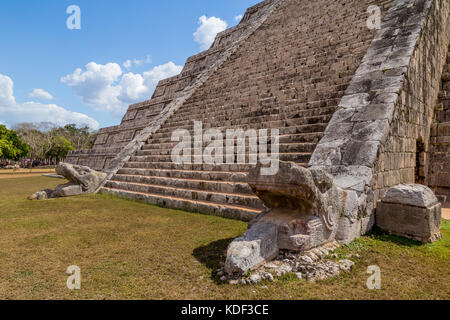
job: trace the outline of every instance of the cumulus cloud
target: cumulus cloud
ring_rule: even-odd
[[[45,104],[34,102],[17,103],[13,94],[13,80],[7,76],[0,74],[0,117],[1,121],[10,126],[20,122],[52,122],[58,125],[64,125],[74,123],[80,125],[87,125],[93,129],[98,129],[99,123],[95,120],[84,114],[70,111],[55,104]]]
[[[224,31],[228,26],[227,22],[219,18],[213,16],[208,18],[208,17],[204,15],[199,18],[199,26],[197,30],[194,34],[194,39],[200,46],[202,50],[208,49],[213,43],[215,38],[218,33]]]
[[[52,100],[53,98],[53,96],[49,93],[46,91],[42,89],[34,89],[29,95],[29,97],[40,99],[48,100]]]
[[[243,16],[244,15],[240,14],[236,16],[234,17],[236,18],[234,18],[236,22],[240,22],[242,20]]]
[[[123,66],[125,69],[129,69],[134,66],[141,66],[146,64],[150,64],[152,61],[151,56],[149,55],[147,55],[145,59],[130,59],[126,60],[123,64]]]
[[[73,73],[61,78],[61,81],[71,87],[77,96],[81,97],[83,102],[88,104],[98,110],[106,110],[113,113],[118,109],[120,109],[120,104],[117,98],[120,93],[120,88],[114,85],[115,82],[119,80],[122,74],[122,69],[117,63],[110,63],[103,65],[92,62],[86,65],[86,69],[84,72],[81,68],[77,68]]]
[[[158,66],[141,74],[136,74],[131,72],[123,74],[121,67],[115,63],[110,63],[103,65],[92,62],[87,64],[85,70],[78,68],[73,73],[61,78],[61,81],[71,87],[78,96],[86,103],[98,111],[107,111],[116,116],[122,116],[129,104],[141,101],[150,98],[158,82],[163,79],[179,74],[183,67],[171,62]]]
[[[8,107],[10,106],[14,106],[16,102],[15,103],[15,99],[13,95],[13,81],[7,76],[0,74],[0,106]]]

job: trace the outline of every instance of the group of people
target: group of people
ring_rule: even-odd
[[[10,166],[10,162],[8,161],[4,161],[6,162],[0,162],[0,168],[4,169],[5,168],[9,167]]]
[[[12,163],[9,161],[0,162],[0,169],[14,169],[14,171],[15,171],[21,168],[32,168],[49,165],[39,160],[35,160],[27,159],[21,163]]]

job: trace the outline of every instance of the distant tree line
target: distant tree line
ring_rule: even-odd
[[[25,158],[32,162],[40,162],[48,164],[56,164],[65,158],[70,150],[90,149],[94,143],[97,133],[91,130],[88,126],[79,127],[74,124],[69,124],[62,127],[49,122],[44,122],[40,123],[20,123],[16,125],[10,130],[0,124],[0,159],[25,162]]]

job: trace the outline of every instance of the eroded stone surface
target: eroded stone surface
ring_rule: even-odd
[[[249,270],[262,264],[266,261],[274,258],[278,255],[279,249],[277,242],[277,236],[278,230],[274,224],[268,224],[261,222],[263,223],[258,223],[248,230],[244,236],[236,239],[231,243],[227,251],[227,259],[225,263],[225,269],[228,274],[243,274]]]
[[[432,190],[428,187],[423,185],[413,184],[407,184],[405,185],[399,185],[389,189],[383,198],[381,202],[396,204],[413,206],[423,208],[429,208],[437,204],[438,200]]]
[[[38,192],[28,198],[30,200],[44,200],[52,198],[66,197],[79,195],[89,193],[94,193],[106,177],[105,173],[95,171],[87,167],[61,163],[56,168],[57,175],[58,174],[71,182],[59,185],[53,190],[46,190]]]
[[[81,186],[83,192],[87,193],[91,193],[96,191],[106,177],[106,173],[95,171],[88,167],[84,166],[73,165],[62,163],[56,167],[56,174],[63,176],[68,180],[74,184]]]
[[[424,242],[433,242],[440,238],[441,216],[441,205],[437,200],[432,191],[428,187],[419,185],[402,185],[391,188],[386,195],[378,204],[377,209],[377,225],[384,230],[392,234]]]
[[[351,217],[357,216],[358,208],[358,200],[357,196],[352,197],[334,184],[330,175],[322,170],[316,169],[310,170],[290,162],[280,162],[278,174],[271,176],[261,175],[261,165],[257,165],[249,174],[249,184],[254,192],[265,204],[269,209],[249,223],[249,229],[243,238],[238,238],[230,244],[225,265],[225,271],[229,274],[245,274],[248,270],[253,269],[265,262],[270,261],[279,250],[306,251],[322,245],[335,239],[338,233],[342,213]],[[358,224],[357,219],[349,220],[350,225]]]

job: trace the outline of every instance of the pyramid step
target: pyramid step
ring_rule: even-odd
[[[220,165],[198,164],[184,164],[180,165],[172,162],[137,162],[129,161],[124,164],[123,168],[133,168],[148,169],[181,170],[205,171],[228,172],[232,171],[241,172],[249,172],[249,171],[253,165],[247,164],[232,164],[228,165],[226,164]]]
[[[258,215],[262,211],[257,209],[249,208],[241,206],[227,205],[219,203],[215,203],[208,201],[197,201],[180,198],[162,196],[155,194],[140,192],[131,192],[123,190],[118,190],[104,187],[99,191],[104,194],[111,194],[124,199],[135,200],[144,202],[148,204],[159,206],[164,208],[168,208],[196,213],[200,213],[238,220],[246,221],[250,221]]]
[[[143,146],[142,150],[137,151],[135,155],[137,156],[158,155],[171,155],[173,148],[180,142],[172,142],[174,143],[162,145],[160,150],[157,145],[149,144]],[[293,143],[291,144],[279,144],[279,149],[281,153],[291,153],[295,152],[302,153],[311,153],[314,151],[316,144],[312,143]],[[211,142],[205,142],[202,147],[205,147]],[[193,155],[195,150],[191,147],[191,154]],[[248,141],[247,139],[246,148],[248,151]],[[270,145],[269,145],[267,150],[271,150]],[[223,152],[227,151],[224,147]],[[168,147],[170,148],[163,148]]]
[[[260,119],[261,117],[250,118],[244,119],[236,118],[232,121],[227,121],[223,119],[216,120],[216,118],[210,119],[205,123],[203,123],[204,129],[212,128],[222,130],[223,133],[227,130],[235,128],[236,129],[253,124],[257,124],[262,126],[262,128],[271,128],[307,125],[321,123],[328,123],[331,118],[331,115],[321,115],[315,116],[284,119],[277,119],[273,120],[265,119]],[[167,124],[158,132],[166,133],[181,129],[193,132],[194,121],[189,120],[185,120],[181,122]]]
[[[179,188],[157,185],[122,182],[109,180],[106,184],[105,187],[113,189],[126,190],[124,191],[158,194],[165,196],[173,197],[191,200],[209,201],[219,203],[243,206],[258,209],[264,209],[264,206],[261,200],[256,196],[252,195],[216,192],[191,189]]]
[[[271,129],[279,129],[280,133],[288,128],[294,127],[302,129],[301,133],[306,132],[312,132],[307,129],[308,127],[317,128],[317,127],[321,128],[328,123],[332,116],[314,118],[316,121],[305,119],[298,119],[280,120],[268,122],[256,122],[240,126],[227,125],[222,121],[216,125],[209,123],[203,123],[203,131],[210,129],[220,130],[225,135],[228,130],[243,130],[252,129],[257,130],[266,129],[270,132]],[[170,127],[164,126],[156,133],[162,135],[167,135],[171,136],[174,131],[181,130],[185,130],[189,131],[190,135],[194,137],[194,126],[192,121],[191,123],[183,126],[178,126]]]
[[[100,191],[101,193],[114,195],[125,199],[141,201],[152,205],[156,205],[161,207],[174,209],[192,212],[218,216],[231,219],[246,221],[250,221],[258,215],[262,210],[240,206],[202,201],[198,201],[181,198],[171,197],[155,194],[113,189],[104,187]]]
[[[307,124],[298,126],[284,127],[274,127],[271,129],[279,129],[279,134],[282,135],[294,134],[313,133],[320,133],[324,132],[328,124],[329,123],[318,123],[316,124]],[[161,142],[167,142],[171,141],[172,132],[161,132],[159,131],[152,135],[151,140],[159,138],[167,138],[167,141],[158,141]],[[253,129],[257,130],[267,128],[264,124],[255,125]],[[190,131],[190,132],[193,137],[193,132]],[[222,132],[226,132],[227,127],[226,129]],[[269,134],[270,136],[270,129]]]
[[[239,182],[229,182],[209,180],[187,179],[153,176],[131,175],[117,174],[112,177],[111,181],[134,183],[153,185],[158,185],[176,188],[184,188],[196,190],[220,192],[222,193],[243,194],[253,195],[253,192],[247,183]]]
[[[247,173],[243,172],[231,172],[209,171],[178,170],[150,169],[128,168],[122,168],[116,173],[122,175],[137,175],[146,176],[161,177],[183,179],[209,180],[222,181],[238,182],[247,183]]]
[[[313,143],[317,144],[324,135],[324,131],[319,131],[317,132],[312,132],[292,134],[280,134],[279,139],[280,137],[280,143]],[[158,138],[156,138],[153,136],[147,141],[147,145],[151,145],[155,146],[162,145],[171,144],[173,143],[172,139],[170,134],[170,136],[166,136]],[[270,142],[270,137],[268,137],[268,142]],[[194,137],[191,138],[194,139]]]
[[[331,91],[330,96],[330,97],[323,97],[320,100],[311,102],[301,101],[294,99],[286,101],[286,105],[279,106],[272,98],[268,98],[269,103],[259,105],[257,109],[248,106],[232,105],[217,106],[197,108],[184,108],[179,110],[173,119],[182,120],[192,118],[193,114],[206,118],[208,117],[203,115],[210,115],[212,114],[220,116],[229,116],[233,117],[237,114],[242,115],[242,118],[251,118],[260,116],[275,115],[286,115],[285,118],[288,118],[296,116],[303,117],[311,115],[316,115],[329,113],[330,114],[334,113],[338,105],[340,98],[344,92],[340,91]],[[351,79],[351,76],[348,77],[348,83]]]
[[[249,172],[254,165],[250,164],[224,164],[220,165],[202,164],[182,164],[182,165],[171,162],[137,162],[129,161],[124,164],[123,168],[137,169],[158,169],[169,170],[176,169],[174,170],[195,171],[203,171],[226,172]],[[306,162],[297,162],[296,161],[297,165],[307,167],[308,163]]]
[[[303,110],[299,110],[298,106],[292,106],[291,108],[287,107],[273,107],[266,110],[267,111],[258,110],[256,115],[252,117],[236,117],[234,110],[214,111],[214,118],[208,117],[208,113],[201,111],[197,113],[190,111],[186,111],[182,114],[177,113],[167,122],[166,126],[173,127],[178,127],[192,124],[194,120],[199,121],[206,119],[208,123],[215,122],[225,122],[230,126],[235,126],[252,123],[294,119],[302,118],[303,119],[311,117],[330,116],[335,112],[336,106]],[[192,114],[196,114],[196,118],[192,120]]]
[[[279,160],[284,161],[297,162],[306,163],[310,160],[312,153],[300,153],[295,152],[291,153],[270,154],[271,157],[278,157]],[[147,155],[143,156],[139,155],[135,155],[130,158],[130,162],[173,162],[172,155],[163,155],[160,154],[156,155]],[[249,163],[249,159],[252,155],[258,158],[258,154],[253,154],[249,155],[248,153],[244,155],[245,157],[245,163]],[[235,163],[239,156],[239,155],[234,154]],[[196,156],[192,156],[190,161],[195,161]],[[225,160],[225,154],[223,158]]]

